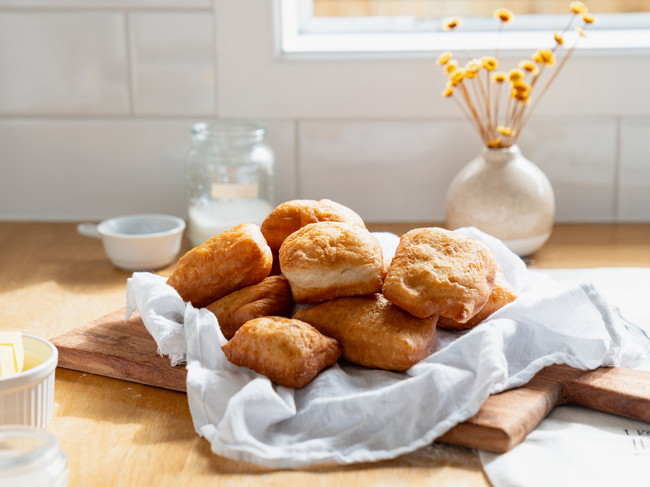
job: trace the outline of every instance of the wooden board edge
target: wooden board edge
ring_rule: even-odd
[[[96,353],[94,362],[89,362],[82,351],[62,345],[58,345],[59,355],[58,367],[81,372],[93,374],[114,379],[123,380],[179,392],[186,393],[186,378],[187,372],[184,366],[170,367],[161,373],[159,365],[139,362],[109,354]]]

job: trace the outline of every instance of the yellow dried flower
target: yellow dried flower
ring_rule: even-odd
[[[584,29],[580,28],[581,27],[576,27],[575,29],[578,34],[582,37],[587,37],[587,34]]]
[[[502,139],[500,137],[487,141],[487,143],[486,143],[489,148],[497,148],[501,147],[501,143]]]
[[[444,67],[444,69],[445,73],[450,74],[457,70],[458,68],[458,61],[451,59]]]
[[[574,1],[569,4],[570,9],[573,13],[580,14],[586,13],[588,9],[586,5],[582,2],[578,1]]]
[[[460,26],[461,22],[461,19],[457,17],[453,17],[448,19],[443,23],[443,29],[447,31],[453,30]]]
[[[514,69],[509,72],[508,76],[510,81],[514,83],[523,80],[524,76],[524,74],[521,70],[517,69]]]
[[[514,19],[514,15],[513,12],[505,8],[498,8],[500,9],[496,9],[493,13],[493,17],[499,20],[504,23],[508,23],[512,21]]]
[[[465,77],[470,78],[475,78],[478,74],[479,71],[481,67],[481,65],[479,61],[475,59],[470,60],[465,66]]]
[[[533,55],[532,59],[536,62],[540,64],[544,64],[548,66],[552,66],[555,62],[555,56],[552,50],[546,49],[540,49]]]
[[[525,93],[526,95],[530,94],[531,90],[532,90],[532,86],[524,81],[519,81],[512,84],[514,90],[520,93]]]
[[[505,136],[512,136],[515,132],[511,127],[498,125],[496,129],[499,133]]]
[[[583,21],[587,24],[591,24],[596,22],[597,19],[592,15],[587,13],[584,13],[582,16]]]
[[[454,92],[454,90],[453,86],[447,86],[444,91],[440,94],[444,97],[449,97],[453,96]]]
[[[529,98],[529,92],[523,91],[519,91],[515,89],[514,88],[511,92],[511,97],[519,101],[523,102],[528,100]]]
[[[490,56],[486,56],[481,58],[481,66],[489,71],[492,71],[498,68],[499,64],[498,60],[494,57]]]
[[[521,69],[527,72],[535,75],[538,70],[537,66],[532,62],[528,60],[522,60],[518,65]]]
[[[455,86],[462,82],[465,77],[465,70],[461,68],[458,68],[451,74],[449,80],[452,85]]]
[[[557,32],[554,32],[553,36],[555,40],[558,45],[564,45],[564,40],[562,36],[562,35]]]
[[[437,62],[438,65],[445,65],[451,60],[453,55],[450,51],[445,51],[447,52],[444,52],[438,57]]]
[[[497,72],[493,74],[492,78],[493,82],[497,83],[501,83],[505,82],[508,76],[507,73],[503,72]]]

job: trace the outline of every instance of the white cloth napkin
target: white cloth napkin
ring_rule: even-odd
[[[527,438],[524,442],[505,454],[499,455],[481,451],[480,458],[487,476],[495,487],[518,487],[579,486],[600,487],[623,486],[649,486],[650,460],[650,424],[571,406],[563,406],[554,410]]]
[[[226,342],[213,314],[185,303],[165,282],[164,278],[146,273],[136,273],[127,281],[127,317],[137,308],[162,353],[176,363],[186,354],[188,400],[196,431],[210,442],[213,452],[223,456],[276,468],[296,467],[319,463],[353,463],[393,458],[428,444],[451,428],[474,414],[490,394],[525,384],[543,367],[558,362],[584,369],[618,365],[632,366],[643,354],[629,339],[624,328],[613,318],[607,305],[593,287],[587,284],[564,289],[545,276],[528,271],[522,261],[497,240],[472,228],[458,230],[482,241],[493,250],[508,280],[519,294],[518,299],[493,314],[489,320],[468,332],[458,334],[439,330],[439,344],[433,354],[404,373],[390,372],[337,364],[323,372],[303,389],[295,390],[276,385],[260,374],[229,363],[219,347]],[[398,238],[391,234],[375,234],[388,255],[392,255]]]

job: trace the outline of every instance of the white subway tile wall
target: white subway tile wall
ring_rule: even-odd
[[[129,114],[126,37],[124,16],[121,12],[71,11],[0,11],[0,115],[32,115],[124,115]]]
[[[236,53],[238,48],[215,30],[215,17],[225,10],[214,9],[212,0],[101,0],[0,0],[0,220],[67,220],[98,219],[117,214],[147,211],[185,215],[182,161],[192,124],[223,115],[257,121],[268,127],[268,141],[276,154],[275,202],[296,198],[330,198],[349,205],[369,221],[442,221],[446,188],[457,171],[480,151],[480,143],[467,122],[445,109],[428,116],[429,107],[407,119],[369,110],[357,116],[351,106],[337,115],[303,117],[294,113],[295,107],[272,115],[249,105],[243,113],[235,114],[219,96],[219,53]],[[547,173],[556,192],[558,221],[650,221],[650,167],[646,145],[650,135],[650,114],[619,113],[573,116],[540,110],[520,139],[523,153]],[[254,89],[256,79],[251,79],[240,89]],[[359,86],[359,98],[364,98],[364,86]],[[316,76],[312,88],[318,98]]]
[[[621,144],[621,153],[618,183],[618,191],[619,197],[616,216],[619,221],[650,221],[650,118],[641,118],[639,119],[627,119],[622,121],[620,134]]]
[[[211,12],[147,12],[137,11],[128,15],[131,59],[131,84],[133,91],[133,115],[191,115],[211,116],[215,111],[214,74],[215,75]]]

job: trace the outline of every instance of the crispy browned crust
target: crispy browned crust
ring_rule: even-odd
[[[289,280],[294,300],[300,303],[316,303],[340,297],[366,295],[380,291],[385,273],[385,268],[381,246],[376,238],[364,228],[340,222],[320,222],[307,225],[287,237],[280,250],[279,257],[282,274]]]
[[[196,307],[203,307],[220,298],[243,287],[258,283],[268,276],[272,265],[272,253],[258,227],[253,224],[242,224],[220,234],[192,249],[180,258],[175,269],[167,281],[170,286],[174,287],[185,301],[189,301]]]
[[[335,363],[341,355],[342,347],[335,339],[324,336],[309,324],[298,320],[281,317],[264,317],[251,320],[244,324],[230,341],[221,347],[229,361],[237,365],[244,366],[264,375],[277,384],[292,388],[301,388],[314,379],[319,372]]]
[[[486,303],[475,316],[465,323],[459,323],[449,318],[441,317],[438,322],[438,327],[450,330],[459,331],[469,329],[474,327],[486,319],[496,311],[517,298],[515,291],[505,278],[500,268],[498,268],[494,286],[491,294]]]
[[[476,239],[440,228],[418,228],[408,232],[401,237],[382,289],[384,296],[392,302],[417,317],[423,318],[435,314],[449,318],[459,323],[465,323],[475,315],[486,303],[492,291],[496,274],[497,264],[495,257],[488,248]]]
[[[293,317],[308,322],[324,334],[334,338],[343,345],[343,357],[350,362],[367,367],[391,370],[405,370],[432,353],[435,344],[437,316],[421,319],[415,317],[391,303],[379,294],[370,296],[342,298],[297,311]]]
[[[308,224],[323,221],[335,221],[347,223],[365,228],[365,224],[360,216],[348,207],[327,199],[317,200],[293,200],[282,203],[271,212],[262,223],[261,230],[272,250],[276,251],[280,249],[282,242],[292,233]]]
[[[268,277],[261,282],[233,292],[210,304],[206,307],[217,317],[222,333],[226,339],[231,339],[239,328],[246,322],[252,319],[265,316],[281,316],[288,317],[291,313],[293,306],[293,301],[289,284],[285,277],[277,275]]]

